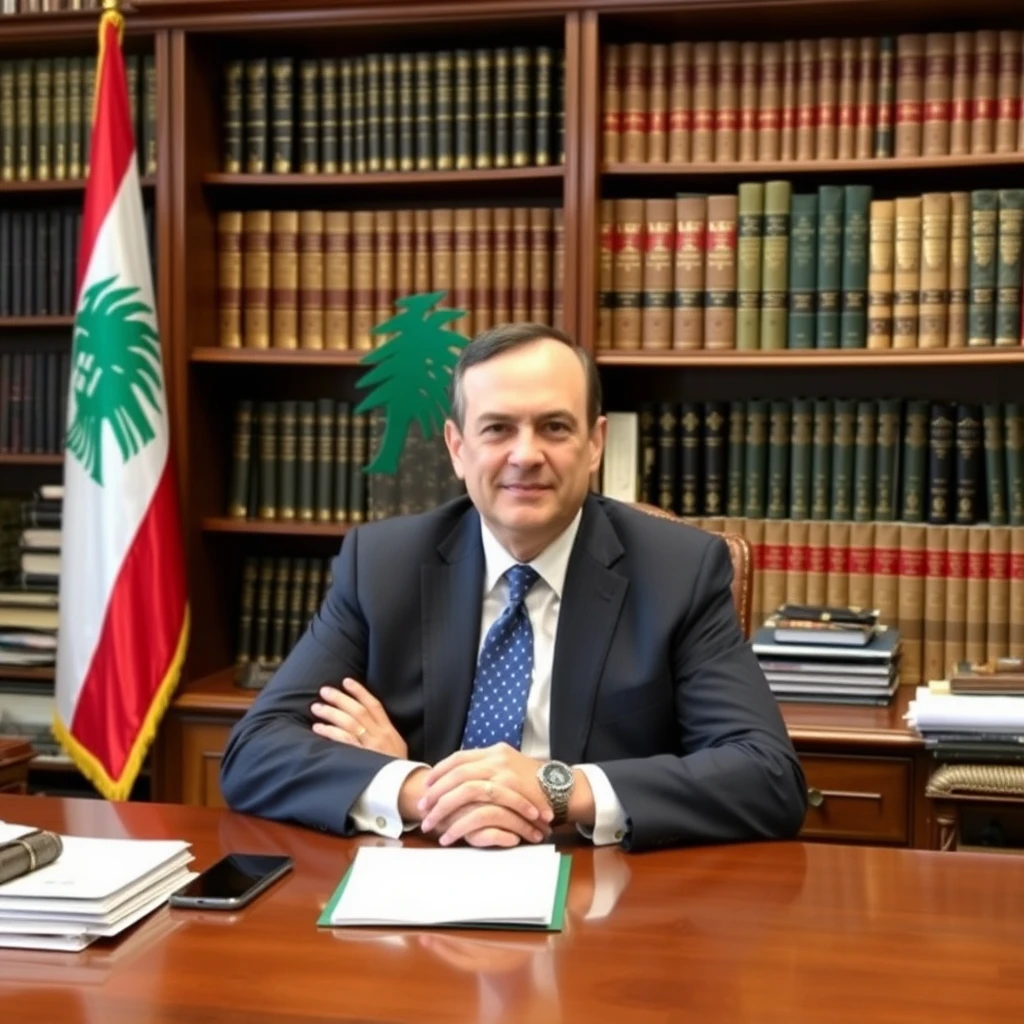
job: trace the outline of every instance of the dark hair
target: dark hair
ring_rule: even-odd
[[[504,353],[540,340],[554,340],[567,345],[574,353],[584,369],[586,384],[587,425],[592,429],[601,412],[602,394],[598,369],[589,352],[577,345],[572,337],[562,330],[538,323],[504,323],[482,332],[463,348],[454,370],[450,386],[450,399],[451,417],[461,430],[465,420],[465,403],[462,384],[466,372],[472,367],[486,362]]]

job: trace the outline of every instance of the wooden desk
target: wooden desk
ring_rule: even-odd
[[[190,839],[202,868],[227,851],[286,852],[296,860],[293,874],[237,915],[161,909],[119,940],[74,955],[0,950],[0,1003],[6,1020],[59,1020],[68,1024],[280,1024],[313,1021],[509,1022],[579,1024],[723,1021],[736,1024],[851,1024],[865,1020],[906,1024],[1017,1019],[1024,992],[1019,950],[1024,949],[1024,883],[1019,858],[818,844],[784,843],[663,851],[631,857],[614,848],[575,848],[567,929],[561,934],[322,930],[313,923],[350,859],[356,843],[211,809],[0,796],[0,818],[84,834]]]

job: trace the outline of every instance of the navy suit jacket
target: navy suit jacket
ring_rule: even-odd
[[[568,566],[556,635],[551,689],[550,755],[568,763],[596,763],[605,771],[632,824],[626,846],[636,850],[659,846],[793,836],[800,829],[806,808],[805,781],[773,695],[741,630],[730,593],[732,569],[725,542],[711,533],[648,515],[620,502],[588,496]],[[338,685],[345,675],[361,680],[381,700],[391,721],[406,740],[410,759],[434,764],[459,748],[470,700],[479,640],[484,567],[479,515],[468,499],[462,498],[427,513],[366,524],[348,534],[334,563],[332,587],[307,631],[231,734],[222,763],[221,784],[226,801],[236,810],[351,835],[350,808],[389,757],[362,748],[333,742],[313,734],[310,708],[323,684]]]

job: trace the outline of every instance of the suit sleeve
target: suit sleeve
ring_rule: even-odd
[[[718,538],[711,538],[699,566],[693,604],[672,638],[671,657],[681,754],[600,762],[632,824],[624,844],[633,851],[663,846],[793,837],[801,827],[806,810],[806,783],[777,705],[754,654],[742,634],[731,595],[732,568],[726,545]]]
[[[333,585],[307,631],[231,733],[221,766],[221,788],[228,805],[234,810],[276,820],[291,822],[347,836],[355,831],[349,812],[379,770],[394,759],[374,752],[331,741],[312,733],[313,718],[310,708],[323,684],[338,685],[345,676],[365,680],[369,629],[358,602],[358,529],[347,536],[333,566]]]

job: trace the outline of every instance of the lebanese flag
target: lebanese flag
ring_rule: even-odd
[[[177,681],[187,644],[189,618],[174,463],[170,456],[168,405],[121,44],[123,18],[109,10],[101,17],[90,155],[77,273],[78,285],[67,414],[54,732],[74,762],[107,799],[127,799]]]

